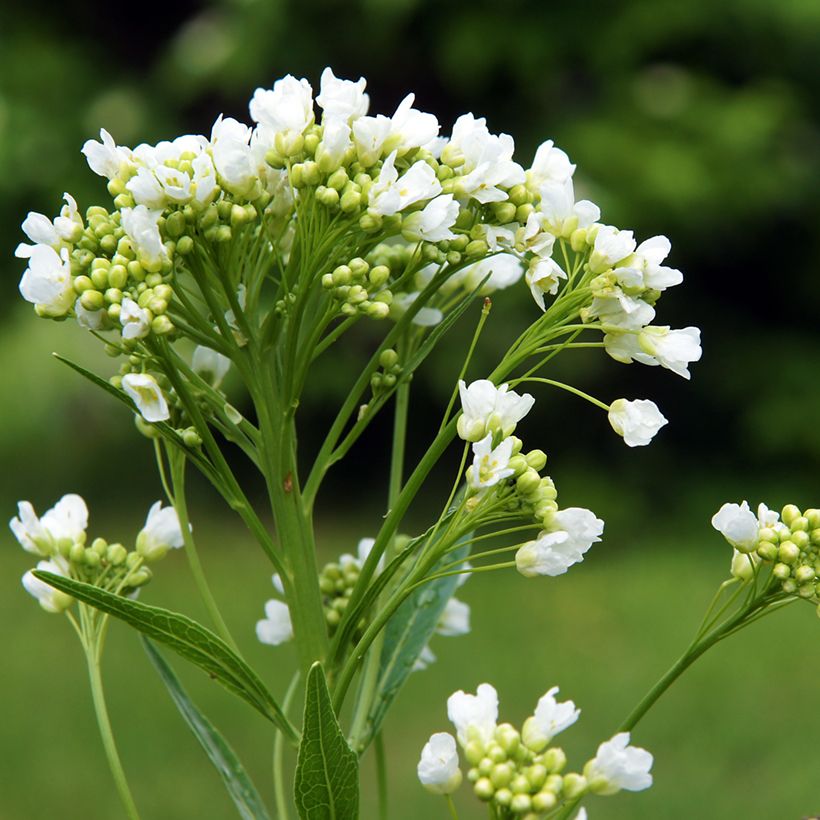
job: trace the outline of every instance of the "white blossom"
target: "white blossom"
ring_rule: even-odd
[[[399,157],[413,149],[425,146],[435,140],[439,131],[439,123],[434,115],[413,108],[415,95],[411,93],[406,96],[399,105],[391,118],[389,132],[385,142],[384,150],[397,150]]]
[[[275,133],[282,133],[288,135],[300,135],[313,123],[314,117],[311,84],[305,79],[297,79],[290,74],[274,83],[272,90],[257,88],[250,102],[250,113],[253,120],[270,129]]]
[[[447,602],[436,626],[436,633],[445,637],[456,637],[470,633],[470,609],[469,605],[453,597],[451,597]]]
[[[122,387],[125,393],[132,399],[143,418],[149,422],[158,422],[167,420],[170,416],[168,405],[160,387],[155,378],[148,374],[141,374],[131,373],[122,377]]]
[[[623,789],[631,791],[639,791],[650,787],[653,781],[650,772],[653,762],[653,757],[649,752],[641,748],[628,745],[630,740],[630,733],[622,732],[598,746],[596,757],[587,763],[584,773],[595,793],[607,795],[615,793]]]
[[[43,244],[29,246],[28,265],[19,283],[19,290],[24,299],[33,304],[41,315],[56,318],[64,316],[70,311],[76,297],[71,274],[68,252],[64,247],[59,253],[50,246]]]
[[[417,202],[435,197],[441,192],[441,186],[432,167],[424,161],[415,162],[399,179],[395,166],[396,153],[394,150],[384,162],[377,180],[372,187],[369,195],[370,201],[369,209],[372,213],[384,216],[391,216]]]
[[[662,366],[687,379],[690,378],[688,363],[700,360],[702,353],[700,343],[700,329],[693,327],[689,327],[678,330],[672,330],[667,326],[662,327],[646,327],[639,335],[639,343],[644,352]]]
[[[590,227],[600,219],[600,210],[597,205],[587,200],[575,201],[574,188],[572,180],[568,179],[563,183],[552,182],[542,186],[540,190],[541,199],[538,205],[538,211],[533,214],[540,214],[543,226],[557,236],[569,237],[577,228],[585,229]]]
[[[598,318],[605,328],[621,331],[638,331],[651,322],[655,316],[655,311],[653,307],[639,298],[628,295],[617,286],[605,291],[596,293],[589,308],[589,316]]]
[[[423,748],[417,768],[417,775],[424,788],[435,794],[446,795],[451,793],[458,788],[462,780],[462,774],[459,768],[459,763],[456,742],[452,735],[443,732],[433,734]]]
[[[758,546],[760,523],[756,515],[751,511],[748,502],[744,500],[740,505],[733,503],[725,503],[711,519],[712,526],[721,533],[732,546],[744,553],[752,552]]]
[[[542,310],[546,310],[544,296],[545,292],[551,295],[557,294],[560,280],[567,279],[567,275],[559,265],[551,258],[538,260],[530,266],[525,275],[525,280],[535,301]]]
[[[322,125],[322,139],[316,150],[316,159],[322,169],[329,171],[334,170],[340,166],[348,149],[352,146],[351,129],[347,122],[341,120],[324,118]]]
[[[537,753],[543,751],[549,744],[553,737],[576,722],[580,714],[573,701],[557,702],[555,696],[560,688],[556,686],[548,690],[538,701],[534,714],[525,721],[522,728],[522,740],[526,746]]]
[[[365,168],[373,165],[382,155],[384,145],[390,133],[391,125],[391,119],[382,115],[374,116],[364,116],[355,120],[352,126],[353,140],[359,161]]]
[[[448,284],[461,286],[467,290],[474,290],[480,286],[479,295],[488,295],[511,286],[520,280],[524,272],[521,261],[513,254],[499,253],[480,260],[464,268],[451,277]]]
[[[623,437],[626,444],[631,447],[647,445],[657,433],[668,421],[662,414],[656,404],[650,400],[634,400],[618,399],[610,405],[608,416],[611,425],[617,434]]]
[[[22,583],[27,592],[34,597],[45,611],[56,614],[62,612],[72,604],[74,599],[70,596],[56,589],[49,584],[35,577],[31,570],[22,575]],[[66,577],[70,576],[67,562],[60,556],[56,556],[49,560],[39,561],[35,569]]]
[[[152,169],[142,166],[137,169],[137,173],[129,179],[125,187],[132,195],[136,204],[152,209],[157,209],[161,210],[166,207],[168,200],[165,190]]]
[[[144,526],[138,534],[135,542],[137,551],[148,561],[153,561],[164,557],[168,550],[181,548],[184,544],[184,540],[177,512],[173,506],[162,507],[162,501],[157,501],[150,507]]]
[[[541,532],[538,539],[525,543],[516,553],[516,569],[526,577],[535,577],[540,575],[555,576],[565,573],[569,567],[582,561],[584,556],[593,544],[600,541],[605,523],[586,508],[567,508],[552,515],[548,529]]]
[[[98,331],[104,327],[107,315],[107,311],[103,308],[96,310],[87,310],[82,304],[81,299],[78,298],[75,302],[74,307],[74,311],[77,322],[82,328],[92,331]]]
[[[211,151],[214,166],[225,188],[239,196],[248,194],[258,179],[257,167],[258,163],[250,144],[252,132],[249,127],[232,118],[224,118],[220,115],[213,125],[211,135]]]
[[[219,388],[231,365],[231,359],[208,347],[198,345],[194,350],[192,358],[192,369],[215,388]]]
[[[92,139],[85,142],[81,152],[86,156],[89,166],[93,172],[110,180],[124,174],[131,166],[131,152],[126,148],[117,146],[113,138],[105,129],[101,129],[100,134],[102,143]]]
[[[149,210],[145,205],[138,205],[133,208],[123,208],[121,212],[122,216],[122,227],[132,243],[142,265],[151,271],[158,271],[161,267],[167,256],[160,234],[158,224],[163,212],[159,210]]]
[[[84,543],[86,536],[85,532],[88,525],[88,511],[84,499],[76,494],[66,494],[39,519],[29,501],[18,501],[18,515],[10,520],[10,527],[16,539],[26,551],[42,556],[52,555],[61,547],[71,546],[75,543]]]
[[[660,291],[679,284],[683,281],[683,274],[678,270],[661,265],[671,250],[671,244],[667,237],[659,235],[646,240],[637,247],[634,257],[630,260],[629,265],[638,269],[641,273],[644,287]]]
[[[126,296],[122,300],[119,318],[122,326],[122,335],[124,339],[137,339],[146,337],[150,331],[151,321],[151,316],[147,309],[140,308],[137,302]]]
[[[527,181],[532,189],[539,190],[547,183],[562,185],[571,180],[575,170],[576,166],[571,163],[566,153],[555,146],[553,140],[547,140],[540,145],[536,152],[531,169],[527,173]]]
[[[327,124],[327,119],[335,119],[348,123],[366,114],[369,106],[369,96],[365,93],[366,83],[365,78],[359,78],[358,82],[336,78],[331,68],[327,67],[322,71],[320,86],[320,92],[316,97],[316,102],[323,110],[323,127]]]
[[[490,380],[482,379],[472,382],[468,387],[462,379],[458,384],[462,407],[462,414],[459,418],[457,425],[459,436],[466,441],[476,442],[485,436],[488,431],[500,430],[504,437],[510,436],[518,423],[529,413],[535,402],[533,396],[527,393],[520,395],[514,391],[510,391],[507,383],[496,387]]]
[[[464,745],[474,738],[485,745],[491,740],[495,731],[498,714],[498,697],[495,689],[491,684],[483,683],[478,686],[475,695],[459,690],[449,697],[447,703],[448,719],[452,722],[456,729],[459,742]]]
[[[259,641],[263,643],[275,646],[290,640],[294,637],[292,622],[287,603],[274,599],[269,599],[264,606],[266,618],[256,622],[256,634]]]
[[[456,222],[459,212],[459,204],[455,202],[452,193],[435,197],[422,210],[410,214],[403,219],[402,226],[402,235],[409,240],[416,240],[430,242],[437,242],[454,239],[456,235],[450,230]]]
[[[472,448],[474,456],[473,465],[467,470],[467,482],[473,489],[486,489],[495,485],[504,479],[514,474],[514,470],[508,466],[512,454],[513,442],[512,437],[506,437],[496,448],[492,448],[493,435],[490,433],[480,441],[474,443]]]
[[[613,267],[619,262],[632,254],[635,249],[636,245],[632,231],[618,229],[612,226],[600,225],[596,234],[589,264],[591,270],[595,273],[601,273]]]

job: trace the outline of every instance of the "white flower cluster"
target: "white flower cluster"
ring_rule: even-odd
[[[793,504],[786,505],[780,514],[761,503],[755,515],[747,502],[725,503],[712,518],[712,526],[721,533],[734,549],[730,569],[732,576],[744,582],[752,581],[765,565],[770,569],[769,584],[780,587],[785,594],[799,596],[820,606],[820,509],[801,510]]]
[[[172,548],[179,548],[184,544],[176,511],[171,507],[165,507],[158,501],[150,509],[144,526],[137,536],[134,550],[129,551],[120,543],[110,543],[97,537],[87,547],[88,508],[83,498],[75,493],[64,496],[42,516],[38,517],[29,501],[18,502],[18,515],[11,519],[10,528],[23,549],[43,559],[38,562],[36,569],[93,583],[104,575],[106,587],[132,591],[148,582],[152,573],[145,564],[159,560]],[[26,590],[37,599],[43,609],[52,613],[62,612],[73,603],[73,598],[36,578],[32,570],[25,573],[22,582]]]
[[[327,564],[320,570],[319,579],[328,631],[332,635],[340,622],[361,569],[375,543],[373,538],[363,538],[358,543],[356,556],[347,553],[340,556],[339,561]],[[276,573],[272,578],[273,585],[280,598],[269,599],[265,604],[265,617],[256,623],[256,634],[259,642],[276,646],[291,640],[294,636],[292,621],[287,603],[281,599],[286,597],[286,591],[281,577]],[[452,596],[447,602],[435,630],[436,634],[446,637],[454,637],[466,634],[470,631],[470,606]],[[437,659],[429,647],[425,646],[415,664],[415,670],[424,669]],[[460,586],[469,576],[465,574],[458,577]],[[379,563],[379,570],[383,565],[383,558]],[[357,635],[362,633],[361,624]]]
[[[586,794],[611,795],[621,790],[640,791],[652,785],[652,755],[643,749],[629,745],[629,733],[620,733],[599,746],[596,756],[585,764],[583,773],[563,773],[568,759],[562,749],[551,744],[555,737],[576,722],[581,712],[572,701],[557,702],[558,687],[553,687],[540,698],[533,714],[524,723],[520,732],[508,723],[498,724],[498,696],[493,686],[484,682],[473,695],[460,690],[449,697],[447,704],[448,717],[456,729],[456,738],[447,733],[435,733],[423,749],[417,770],[420,783],[432,793],[449,795],[460,786],[463,778],[459,765],[458,745],[470,766],[466,776],[478,798],[509,816],[543,817],[566,801],[577,801]]]

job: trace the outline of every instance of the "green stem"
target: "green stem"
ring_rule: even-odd
[[[278,729],[275,734],[273,758],[273,781],[276,807],[277,811],[277,820],[290,820],[284,777],[285,735]],[[287,718],[290,705],[295,694],[300,677],[298,670],[294,675],[284,697],[282,706],[283,712]]]
[[[376,735],[374,744],[375,748],[378,791],[379,816],[380,820],[388,820],[388,792],[386,758],[383,737],[381,731]]]
[[[459,820],[458,813],[451,795],[446,795],[446,800],[451,817],[455,820]]]
[[[139,814],[129,788],[115,743],[105,701],[98,654],[95,642],[86,647],[86,653],[90,685],[96,717],[104,749],[116,787],[128,817],[132,820],[139,820]]]
[[[510,385],[514,386],[523,382],[527,383],[532,382],[545,384],[556,387],[571,393],[586,400],[600,408],[609,411],[610,406],[586,393],[570,385],[554,380],[541,377],[535,377],[531,376],[525,378],[513,380]]]

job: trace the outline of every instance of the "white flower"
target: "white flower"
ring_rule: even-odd
[[[350,126],[344,120],[330,119],[326,117],[322,123],[322,139],[316,150],[316,159],[322,170],[333,171],[341,165],[347,151],[352,145]]]
[[[525,280],[534,299],[541,309],[545,310],[544,294],[556,295],[560,279],[567,279],[567,275],[557,263],[551,258],[539,259],[529,267],[525,276]]]
[[[82,304],[79,298],[75,302],[74,307],[74,311],[77,322],[84,329],[96,331],[102,329],[104,326],[107,313],[106,309],[91,310],[87,310]]]
[[[137,374],[131,373],[122,377],[122,387],[126,394],[132,399],[143,418],[149,422],[158,422],[166,420],[170,417],[168,406],[161,389],[153,376],[146,374]]]
[[[459,391],[463,411],[457,423],[459,436],[466,441],[476,442],[485,436],[487,431],[500,430],[504,437],[510,436],[518,423],[529,413],[535,402],[534,397],[527,393],[520,395],[514,391],[510,391],[507,384],[496,387],[491,381],[483,379],[474,381],[468,386],[463,380],[459,381]]]
[[[422,785],[429,791],[435,794],[446,795],[451,793],[458,788],[462,780],[455,739],[448,733],[434,733],[423,748],[417,768],[417,775]]]
[[[394,320],[398,320],[409,308],[416,300],[419,296],[421,292],[415,291],[410,293],[394,294],[393,300],[390,306],[389,314]],[[440,323],[444,317],[441,309],[424,306],[416,312],[411,321],[412,324],[422,327],[431,327]]]
[[[464,635],[470,633],[470,609],[469,605],[455,598],[450,598],[447,602],[436,626],[436,633],[445,637],[454,637]]]
[[[192,369],[215,388],[219,388],[231,365],[231,359],[205,346],[198,345],[194,350],[192,361]]]
[[[546,183],[550,183],[562,185],[569,181],[574,173],[576,166],[570,162],[567,153],[554,146],[553,140],[547,140],[539,146],[536,152],[531,169],[527,172],[527,180],[531,188],[537,191]]]
[[[569,237],[573,231],[579,228],[588,228],[600,219],[600,210],[597,205],[587,200],[575,201],[574,188],[571,178],[562,184],[552,182],[541,187],[540,191],[541,199],[538,207],[544,227],[557,236]]]
[[[257,88],[250,102],[250,112],[252,119],[273,133],[283,135],[286,149],[314,122],[312,88],[306,79],[297,79],[291,75],[287,76],[275,82],[272,90]]]
[[[700,360],[702,353],[700,343],[700,329],[693,327],[689,327],[678,330],[672,330],[667,326],[662,327],[645,327],[638,337],[640,347],[656,363],[689,380],[688,363]]]
[[[644,287],[661,291],[679,284],[683,281],[683,274],[678,270],[660,265],[669,253],[671,249],[671,242],[664,236],[656,236],[642,242],[637,248],[634,257],[629,261],[630,267],[636,268],[641,272]]]
[[[599,542],[605,523],[590,511],[583,508],[568,508],[553,514],[549,529],[541,532],[537,540],[525,543],[516,553],[516,569],[526,577],[535,577],[540,575],[555,576],[565,573],[571,565],[581,562],[593,543]]]
[[[22,575],[22,583],[27,592],[33,596],[44,610],[51,613],[61,613],[72,604],[74,599],[70,596],[56,589],[47,583],[35,577],[31,570]],[[37,570],[48,572],[57,575],[68,577],[69,573],[68,567],[64,559],[56,555],[52,560],[39,561],[37,565]]]
[[[537,753],[543,751],[549,744],[553,737],[576,722],[580,714],[573,701],[557,702],[554,696],[560,690],[556,685],[539,699],[534,714],[526,720],[522,728],[522,739],[525,745]]]
[[[459,742],[464,745],[474,738],[484,744],[492,740],[495,731],[498,714],[498,697],[495,688],[489,684],[483,683],[478,686],[476,695],[465,693],[462,689],[449,696],[447,703],[448,718],[456,728]]]
[[[323,71],[321,77],[320,92],[316,98],[316,102],[323,110],[323,126],[327,124],[327,120],[331,118],[348,123],[366,114],[369,106],[369,96],[365,93],[366,83],[365,77],[355,82],[336,78],[331,68],[327,66]]]
[[[223,118],[221,114],[214,123],[211,133],[211,151],[214,166],[225,188],[236,195],[241,196],[249,193],[258,179],[257,161],[250,144],[252,132],[249,127],[232,118]]]
[[[293,628],[288,606],[284,602],[274,599],[269,599],[265,605],[265,612],[266,618],[256,623],[256,634],[259,641],[263,643],[275,646],[293,639]]]
[[[626,444],[631,447],[647,445],[657,433],[668,421],[662,414],[656,404],[650,400],[634,400],[618,399],[610,405],[608,416],[611,425],[617,434],[622,436]]]
[[[384,146],[386,150],[397,150],[399,157],[413,149],[427,145],[436,139],[439,131],[439,124],[435,116],[412,107],[416,95],[411,93],[404,98],[397,108],[390,121],[390,130]]]
[[[146,337],[150,331],[151,317],[147,309],[140,308],[137,302],[126,296],[122,299],[120,314],[120,320],[122,327],[122,335],[124,339],[137,339]]]
[[[390,133],[391,125],[391,120],[383,115],[374,116],[364,116],[355,120],[352,126],[353,140],[360,163],[365,167],[371,166],[381,157],[384,145]]]
[[[194,200],[200,204],[206,204],[212,200],[217,189],[216,171],[213,160],[209,154],[202,152],[191,162],[193,174],[192,179]]]
[[[172,506],[163,507],[161,501],[157,501],[150,508],[144,526],[137,536],[136,541],[136,549],[148,562],[163,558],[170,548],[179,549],[185,544],[177,512]]]
[[[153,171],[148,167],[140,166],[135,175],[130,178],[126,185],[126,189],[133,195],[135,203],[148,208],[161,210],[166,206],[168,199],[164,188]]]
[[[455,202],[452,194],[438,196],[433,199],[420,211],[414,212],[403,219],[402,226],[402,234],[406,239],[433,242],[455,239],[456,235],[450,230],[455,223],[459,213],[459,204]]]
[[[653,307],[639,298],[627,295],[618,286],[606,291],[595,293],[594,297],[589,309],[589,316],[598,317],[604,327],[613,328],[623,331],[632,331],[641,329],[652,321],[655,315],[655,311]]]
[[[33,304],[41,315],[55,318],[65,316],[70,310],[76,298],[67,250],[63,248],[60,254],[48,245],[39,244],[29,248],[29,263],[19,283],[19,290],[24,299]]]
[[[467,479],[470,486],[475,489],[485,489],[495,485],[504,479],[514,474],[514,470],[508,467],[509,461],[512,456],[513,441],[511,436],[506,438],[493,450],[492,443],[493,436],[490,432],[485,438],[473,444],[474,462],[467,472]]]
[[[133,208],[123,208],[121,212],[122,216],[122,227],[132,243],[142,265],[149,271],[159,271],[167,255],[163,245],[158,225],[159,220],[162,216],[162,212],[158,210],[149,210],[145,205],[138,205]]]
[[[384,162],[378,178],[372,187],[369,194],[370,204],[369,209],[372,213],[384,216],[391,216],[417,202],[435,197],[441,192],[441,186],[432,167],[424,161],[416,161],[399,179],[394,165],[397,153],[393,151]]]
[[[615,266],[620,261],[631,255],[635,249],[636,245],[632,231],[618,229],[612,226],[600,225],[596,235],[589,263],[590,269],[595,273],[601,273]]]
[[[102,143],[92,139],[85,142],[81,152],[86,156],[88,164],[92,171],[111,180],[121,175],[131,167],[131,152],[126,148],[117,146],[113,138],[105,129],[101,129],[100,134]]]
[[[52,555],[61,547],[69,547],[75,543],[84,543],[86,538],[85,532],[88,524],[88,511],[84,498],[75,494],[66,494],[39,519],[29,501],[18,501],[18,516],[10,520],[10,527],[15,537],[25,550],[34,554],[43,556]]]
[[[653,762],[653,757],[649,752],[639,747],[629,746],[630,733],[622,732],[600,745],[595,758],[588,762],[584,770],[585,775],[595,793],[607,795],[615,793],[623,789],[631,791],[639,791],[650,787],[653,781],[650,772]]]
[[[759,535],[760,523],[757,517],[751,510],[745,499],[740,505],[733,503],[725,503],[711,519],[712,526],[722,534],[731,545],[742,552],[747,553],[753,552],[757,546]]]
[[[458,284],[468,290],[473,290],[482,285],[478,295],[488,295],[517,283],[523,275],[523,267],[518,257],[511,254],[500,253],[485,258],[462,269],[448,281],[449,285]]]

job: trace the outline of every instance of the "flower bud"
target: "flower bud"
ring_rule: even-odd
[[[785,541],[780,544],[778,551],[778,556],[781,562],[789,564],[793,563],[799,558],[800,551],[796,544],[791,541]]]
[[[546,812],[554,808],[557,803],[557,797],[552,791],[542,791],[532,797],[532,809],[537,812],[541,813]]]
[[[473,788],[474,792],[479,799],[486,802],[492,799],[496,791],[488,777],[482,777],[475,783]]]
[[[793,521],[802,515],[800,510],[795,504],[788,504],[781,510],[781,518],[785,524],[791,527]]]
[[[587,779],[582,775],[577,773],[569,773],[563,777],[563,791],[564,797],[568,800],[572,800],[584,794],[588,787]]]
[[[784,580],[790,578],[791,574],[791,569],[787,564],[781,563],[776,563],[772,570],[773,575],[780,580]]]
[[[552,747],[545,752],[542,759],[543,764],[551,774],[561,772],[566,765],[567,761],[566,755],[562,749],[558,747]]]
[[[495,803],[505,807],[510,805],[513,798],[512,792],[508,787],[497,790],[494,796]]]
[[[516,489],[523,497],[528,497],[537,492],[540,486],[540,476],[535,470],[530,468],[519,477],[516,482]]]
[[[504,762],[495,765],[490,774],[490,779],[493,785],[496,789],[509,785],[513,777],[514,771],[512,765],[508,762]]]
[[[544,468],[547,462],[547,455],[541,449],[535,449],[526,454],[526,459],[529,466],[535,470],[539,471]]]
[[[514,813],[523,814],[530,811],[532,804],[530,796],[522,793],[518,793],[513,796],[510,804],[510,808]]]
[[[772,561],[776,560],[778,555],[778,549],[777,545],[768,541],[762,541],[758,546],[757,551],[758,555],[765,560]]]

